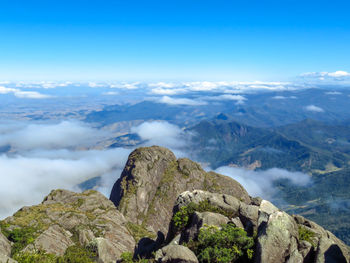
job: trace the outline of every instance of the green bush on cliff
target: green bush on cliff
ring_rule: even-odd
[[[230,218],[233,217],[233,213],[232,215],[230,211],[227,211],[223,209],[213,205],[207,200],[200,202],[196,204],[192,202],[190,203],[186,206],[181,207],[178,212],[175,213],[172,219],[174,225],[177,231],[181,231],[182,230],[186,227],[189,222],[190,218],[195,211],[200,212],[208,212],[219,213],[224,215]]]
[[[35,253],[31,252],[21,252],[14,255],[13,259],[17,261],[19,263],[58,263],[57,260],[57,256],[52,254],[49,254],[45,252],[40,250]]]
[[[14,243],[12,247],[12,255],[16,254],[18,252],[24,248],[29,244],[33,242],[34,242],[36,235],[36,229],[32,227],[25,227],[21,228],[16,228],[11,231],[8,231],[6,236],[10,241]]]
[[[316,246],[315,242],[313,240],[314,236],[315,238],[315,233],[308,229],[304,227],[300,226],[298,227],[299,235],[299,240],[303,240],[308,242],[314,247]]]
[[[223,227],[221,228],[214,226],[203,227],[200,231],[197,241],[189,241],[188,246],[195,253],[200,263],[214,263],[218,262],[222,263],[239,262],[248,262],[252,261],[253,255],[252,247],[254,246],[254,241],[252,237],[248,237],[246,232],[242,229],[238,228],[231,224],[221,226]]]
[[[147,263],[154,262],[154,260],[152,259],[141,259],[143,258],[135,259],[133,257],[133,253],[129,252],[123,252],[121,255],[121,261],[119,262],[124,263]]]
[[[63,256],[59,256],[52,254],[46,253],[45,251],[39,250],[35,252],[20,252],[16,253],[13,257],[18,263],[92,263],[96,262],[96,256],[97,258],[96,252],[90,250],[90,249],[75,245],[68,248]]]

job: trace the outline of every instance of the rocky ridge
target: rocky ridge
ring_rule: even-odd
[[[272,262],[276,263],[289,262],[319,263],[324,262],[350,262],[349,248],[331,233],[313,222],[297,215],[290,215],[280,210],[267,200],[250,197],[241,185],[229,177],[202,170],[199,165],[187,159],[176,159],[173,153],[163,147],[147,147],[138,149],[131,153],[121,177],[114,185],[111,195],[111,201],[98,192],[90,190],[80,193],[76,193],[64,190],[53,190],[40,205],[22,208],[12,216],[0,222],[0,262],[47,262],[51,263],[74,262],[142,262],[208,262],[208,258],[221,252],[222,262]],[[233,241],[228,248],[222,246]]]
[[[148,230],[154,233],[160,231],[166,235],[172,214],[173,205],[178,195],[185,191],[189,190],[200,189],[213,192],[229,194],[235,196],[244,202],[249,203],[250,197],[244,188],[236,181],[228,177],[212,172],[205,172],[197,163],[185,158],[176,159],[175,155],[169,150],[162,147],[155,146],[139,148],[132,152],[120,177],[114,185],[110,198],[127,219],[136,224],[147,226]]]

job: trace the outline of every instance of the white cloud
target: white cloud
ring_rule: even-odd
[[[107,136],[106,132],[99,131],[90,127],[83,123],[74,121],[63,121],[63,122],[51,124],[42,124],[32,123],[25,125],[13,123],[9,125],[8,123],[2,123],[0,126],[0,146],[9,145],[16,150],[28,150],[37,148],[48,149],[54,149],[86,145],[90,145]]]
[[[218,101],[229,100],[236,101],[236,104],[244,104],[244,103],[247,99],[247,98],[241,95],[223,94],[224,95],[214,96],[208,96],[200,98],[203,100],[212,101]]]
[[[35,91],[23,91],[19,89],[0,86],[0,94],[6,94],[13,93],[14,95],[15,96],[19,98],[38,99],[43,99],[52,97],[53,96],[43,94]]]
[[[64,121],[59,123],[34,123],[12,122],[0,123],[0,146],[11,145],[11,150],[0,155],[0,174],[1,178],[0,191],[0,199],[7,202],[0,202],[0,217],[8,216],[24,205],[32,205],[41,201],[52,189],[63,188],[73,190],[76,185],[94,177],[102,176],[102,184],[98,189],[108,197],[114,181],[117,180],[131,150],[120,148],[104,150],[85,150],[109,134],[103,131],[95,129],[79,122]]]
[[[343,93],[342,92],[334,91],[328,91],[330,92],[325,92],[326,95],[342,95]]]
[[[265,199],[271,200],[278,190],[273,184],[275,180],[282,179],[286,179],[290,180],[293,184],[301,186],[305,186],[311,182],[310,176],[306,174],[299,172],[290,172],[286,170],[282,169],[274,168],[264,171],[255,171],[232,167],[225,166],[217,169],[216,168],[216,172],[229,176],[237,181],[243,185],[250,195],[255,196],[259,196]]]
[[[337,71],[333,72],[309,72],[301,74],[302,77],[312,79],[316,79],[321,81],[330,80],[344,80],[350,78],[350,73],[345,71]]]
[[[157,83],[151,83],[147,85],[152,88],[154,87],[155,88],[166,88],[168,89],[178,87],[178,84],[173,83],[159,82]]]
[[[337,72],[332,72],[328,73],[328,76],[339,78],[337,77],[350,77],[350,73],[343,71],[335,71]]]
[[[119,93],[114,91],[110,91],[108,92],[103,92],[102,95],[111,96],[118,95]]]
[[[227,100],[242,101],[248,100],[243,96],[241,95],[234,95],[226,94],[224,95],[217,96],[218,99]]]
[[[156,87],[158,88],[153,88],[151,91],[152,94],[161,95],[172,95],[183,94],[187,92],[187,90],[183,88],[168,88]]]
[[[8,216],[24,205],[32,205],[41,202],[44,196],[48,194],[53,189],[61,188],[73,190],[75,185],[92,178],[98,176],[113,178],[114,182],[119,176],[120,172],[126,161],[130,150],[122,149],[114,149],[112,150],[97,151],[95,150],[78,152],[64,151],[59,151],[39,152],[31,154],[10,156],[4,154],[0,156],[0,172],[1,176],[0,193],[0,199],[7,202],[0,202],[0,218]],[[102,185],[100,190],[105,190],[104,194],[109,195],[112,185],[108,186]]]
[[[123,83],[111,84],[110,87],[111,88],[123,89],[130,90],[138,89],[140,88],[140,84],[142,83],[139,82],[135,82],[131,83]]]
[[[313,105],[309,105],[304,108],[308,111],[315,112],[323,112],[325,111],[321,108],[317,106]]]
[[[14,95],[19,98],[37,99],[41,99],[50,98],[53,96],[43,94],[38,92],[32,91],[17,91],[13,93],[15,94]]]
[[[271,98],[273,99],[280,100],[287,99],[287,97],[283,96],[275,96]]]
[[[18,91],[18,89],[10,88],[2,86],[0,86],[0,94],[4,94],[13,93],[17,91]]]
[[[132,128],[131,132],[140,135],[141,139],[145,141],[144,145],[147,146],[157,145],[169,148],[174,152],[177,157],[182,157],[189,156],[185,149],[190,145],[191,133],[184,131],[177,126],[169,123],[165,121],[154,121],[152,122],[145,122],[138,126]]]
[[[196,106],[205,105],[208,103],[204,101],[190,99],[186,98],[174,98],[167,96],[163,96],[163,97],[156,101],[156,102],[163,103],[171,105],[183,105]]]

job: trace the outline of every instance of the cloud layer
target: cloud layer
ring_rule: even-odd
[[[12,123],[0,123],[0,146],[10,145],[13,149],[20,150],[27,150],[36,148],[49,149],[66,148],[76,146],[87,146],[95,143],[109,134],[90,127],[83,123],[75,121],[61,121],[63,122],[50,124],[30,123],[26,124],[14,122]]]
[[[52,97],[53,96],[43,94],[36,91],[25,91],[15,88],[10,88],[2,86],[0,86],[0,94],[12,94],[18,98],[38,99],[43,99]]]
[[[177,126],[169,123],[165,121],[153,121],[151,122],[145,122],[142,124],[131,129],[131,132],[139,135],[141,139],[145,141],[144,145],[149,146],[156,145],[165,147],[171,149],[177,157],[182,157],[189,156],[188,148],[191,144],[190,139],[192,134],[185,132]]]
[[[290,172],[286,170],[277,168],[273,168],[265,171],[255,171],[232,167],[225,166],[217,169],[216,168],[216,172],[229,176],[234,179],[241,183],[251,196],[257,196],[261,197],[265,199],[271,200],[278,192],[277,188],[273,184],[275,180],[282,179],[286,179],[290,180],[293,184],[301,186],[305,186],[311,183],[310,177],[306,174],[299,172]]]
[[[102,184],[98,190],[109,196],[112,183],[118,178],[131,150],[121,148],[106,150],[78,150],[88,148],[91,144],[106,136],[105,132],[100,131],[81,123],[67,121],[54,124],[19,123],[13,122],[0,124],[0,146],[9,146],[11,150],[0,155],[0,173],[1,177],[0,192],[0,199],[5,201],[0,203],[0,218],[10,215],[24,205],[31,205],[41,202],[44,196],[48,194],[52,189],[63,188],[73,190],[75,185],[97,176],[102,176]]]

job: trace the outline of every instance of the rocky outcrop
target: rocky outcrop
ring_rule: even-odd
[[[188,159],[177,159],[173,153],[165,148],[155,146],[151,147],[139,148],[131,153],[120,178],[114,185],[110,198],[127,219],[133,223],[145,226],[153,233],[160,231],[166,235],[172,214],[173,205],[178,195],[183,192],[189,190],[200,189],[212,192],[229,194],[236,197],[246,203],[250,203],[250,197],[244,188],[236,181],[228,177],[211,172],[207,173],[196,163]]]
[[[200,231],[203,227],[233,224],[239,227],[243,227],[255,239],[254,254],[254,262],[259,263],[272,262],[276,263],[293,262],[302,262],[306,263],[323,262],[339,262],[350,263],[350,253],[348,247],[331,233],[325,230],[315,223],[300,216],[292,216],[280,210],[266,200],[261,200],[247,204],[239,200],[235,197],[223,194],[212,193],[199,190],[183,192],[176,200],[174,208],[174,214],[189,206],[198,207],[201,203],[206,202],[205,208],[199,208],[202,209],[215,210],[215,213],[209,211],[205,212],[199,212],[195,211],[186,225],[179,234],[179,229],[172,222],[167,239],[167,243],[178,245],[185,244],[197,239]],[[221,210],[221,214],[217,212]]]
[[[0,254],[0,263],[18,263],[18,262],[7,256],[2,254]]]
[[[0,255],[9,256],[10,256],[11,252],[11,246],[10,242],[1,232],[0,230]]]
[[[28,253],[46,252],[55,257],[64,257],[71,248],[77,249],[79,257],[81,251],[93,252],[89,257],[93,262],[106,263],[121,261],[122,252],[129,252],[123,255],[130,263],[132,255],[147,258],[157,262],[186,263],[209,262],[202,257],[211,257],[211,253],[223,252],[227,256],[232,256],[240,259],[244,262],[267,263],[271,262],[276,263],[329,263],[333,262],[350,263],[349,248],[331,233],[313,222],[297,215],[292,216],[280,210],[269,201],[250,197],[240,184],[228,177],[202,170],[199,165],[187,159],[176,159],[173,153],[162,147],[139,148],[131,154],[120,179],[115,183],[111,196],[112,202],[99,193],[91,190],[79,193],[63,190],[53,190],[40,205],[24,207],[13,215],[0,222],[1,229],[0,238],[0,262],[16,263],[10,256]],[[220,233],[209,246],[201,241],[216,233]],[[238,242],[221,251],[219,246],[233,240]],[[213,250],[201,254],[203,250],[212,246]]]
[[[55,190],[50,193],[40,205],[22,208],[18,212],[2,221],[2,225],[6,226],[6,230],[9,234],[17,229],[26,236],[23,242],[25,246],[19,249],[25,252],[34,252],[40,250],[59,256],[63,256],[68,248],[75,245],[83,248],[88,247],[95,247],[98,253],[99,262],[107,263],[116,261],[120,256],[122,252],[134,250],[135,245],[135,241],[127,227],[127,222],[123,215],[119,212],[111,201],[98,192],[92,190],[86,191],[80,194],[65,190]],[[1,245],[2,249],[7,246]]]
[[[198,263],[198,260],[195,255],[191,250],[184,246],[178,245],[168,245],[157,251],[155,258],[156,261],[162,263]]]

